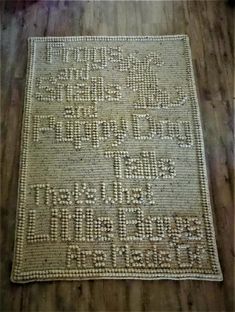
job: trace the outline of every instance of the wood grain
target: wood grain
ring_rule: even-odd
[[[81,1],[18,1],[1,1],[2,32],[1,49],[2,54],[1,65],[2,84],[1,100],[2,106],[1,121],[1,163],[2,167],[1,204],[1,311],[151,311],[234,311],[234,295],[233,204],[233,176],[234,172],[233,153],[233,69],[234,10],[223,1]],[[110,280],[34,283],[26,285],[18,285],[11,283],[9,279],[12,262],[15,224],[20,139],[25,81],[27,50],[27,37],[32,36],[112,35],[159,35],[187,33],[190,38],[203,126],[212,202],[214,211],[214,221],[220,259],[225,280],[221,283],[201,281],[152,281]]]

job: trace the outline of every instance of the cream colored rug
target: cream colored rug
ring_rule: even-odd
[[[54,280],[111,278],[132,279],[190,279],[223,280],[218,259],[208,189],[202,134],[188,39],[186,35],[156,37],[67,37],[29,38],[28,74],[27,79],[22,137],[21,162],[17,216],[16,239],[12,275],[12,281],[19,282]]]

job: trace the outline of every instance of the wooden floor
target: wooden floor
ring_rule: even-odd
[[[233,87],[233,30],[234,12],[232,7],[223,1],[114,1],[86,1],[82,2],[74,1],[1,1],[2,24],[1,58],[2,82],[1,102],[2,106],[2,178],[1,217],[2,224],[1,243],[1,311],[177,311],[234,311],[234,295],[233,206],[233,144],[232,140],[233,128],[233,112],[232,107]],[[14,237],[21,123],[22,118],[27,49],[27,37],[32,36],[110,35],[158,35],[187,33],[190,37],[204,132],[208,168],[219,254],[225,282],[187,281],[142,281],[108,280],[73,282],[48,282],[23,285],[12,284],[9,279],[12,261]]]

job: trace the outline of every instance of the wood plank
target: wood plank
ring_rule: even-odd
[[[234,307],[233,293],[234,289],[233,210],[233,176],[234,172],[233,153],[233,110],[232,106],[233,90],[233,69],[234,11],[223,1],[109,1],[22,1],[1,1],[2,35],[1,45],[2,57],[1,65],[2,83],[1,101],[2,105],[1,124],[2,128],[1,151],[2,178],[1,191],[1,253],[2,257],[1,292],[1,311],[233,311]],[[219,254],[224,275],[223,283],[199,281],[153,281],[111,280],[33,283],[26,285],[17,285],[9,282],[13,251],[20,144],[20,134],[22,118],[27,52],[27,37],[32,36],[110,35],[161,35],[187,33],[190,38],[204,133],[207,161]]]

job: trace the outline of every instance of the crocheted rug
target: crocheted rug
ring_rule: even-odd
[[[55,280],[112,278],[127,279],[190,279],[223,280],[218,258],[208,189],[201,124],[193,74],[188,37],[184,35],[155,37],[50,37],[29,39],[28,69],[24,111],[15,246],[13,266],[11,280],[17,282]]]

